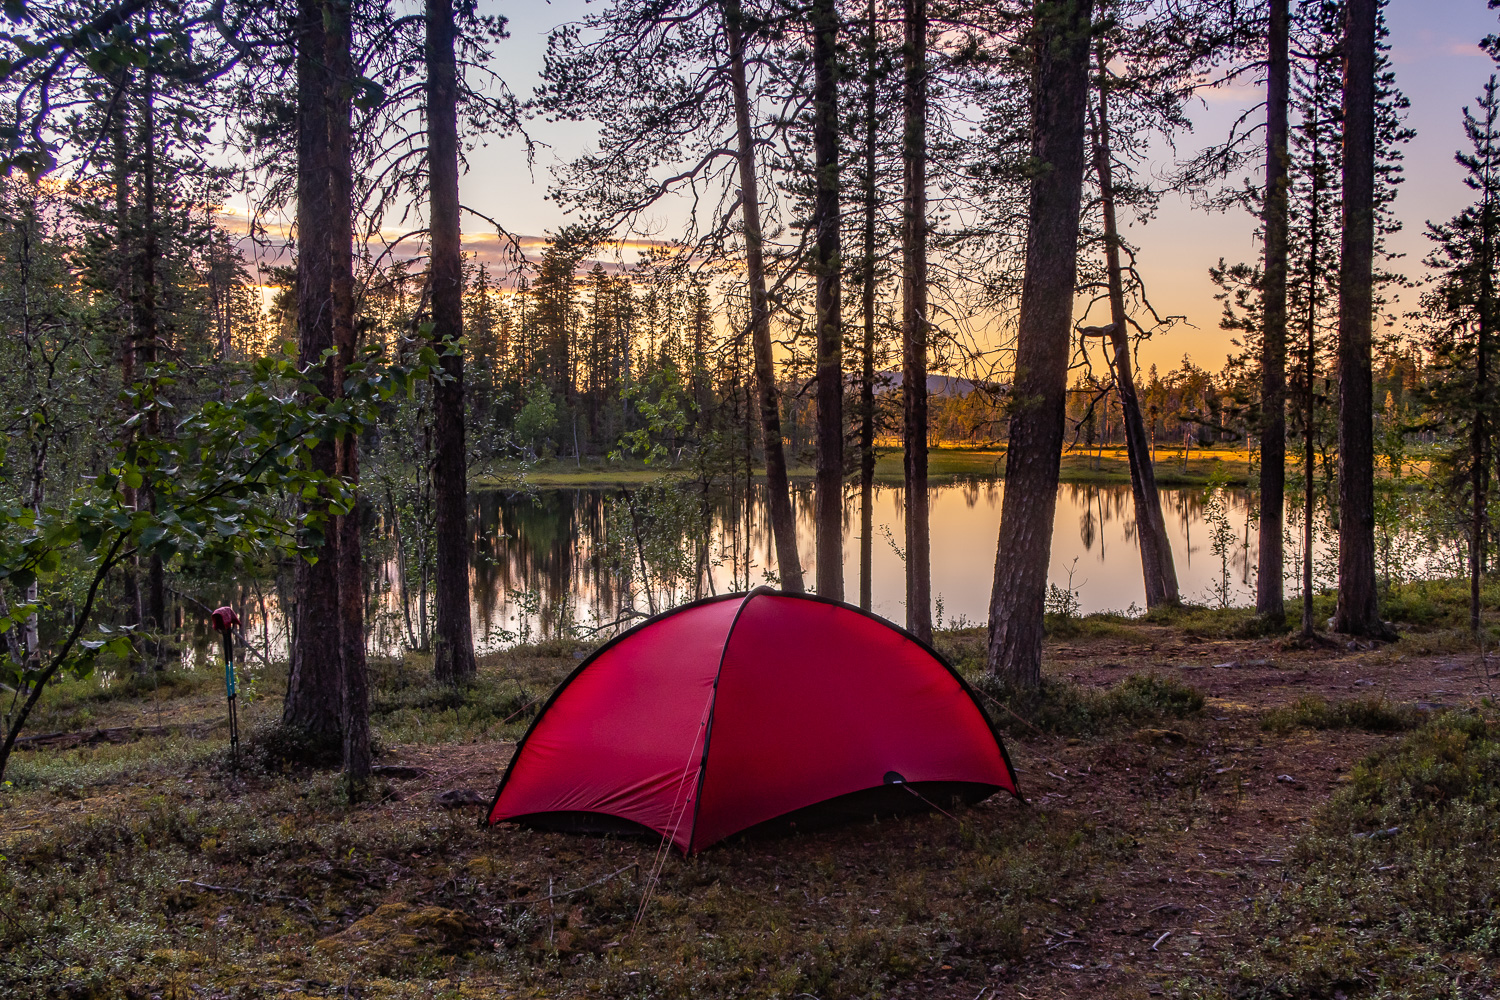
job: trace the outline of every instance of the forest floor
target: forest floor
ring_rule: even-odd
[[[681,470],[633,461],[607,461],[600,459],[548,458],[525,469],[524,481],[536,487],[583,487],[645,484],[664,475],[687,474]],[[1155,474],[1161,486],[1204,486],[1216,476],[1226,485],[1247,485],[1251,472],[1251,453],[1241,448],[1192,448],[1184,459],[1181,448],[1159,448]],[[1128,457],[1123,446],[1089,450],[1079,449],[1064,453],[1061,469],[1062,482],[1099,485],[1129,485]],[[929,477],[935,481],[1001,477],[1005,449],[989,448],[936,447],[929,451]],[[880,484],[902,483],[904,474],[899,450],[887,450],[877,460],[876,479]],[[521,469],[501,468],[500,473],[477,481],[499,484],[521,476]],[[793,463],[788,472],[795,479],[809,479],[815,474],[812,466]]]
[[[372,680],[381,772],[365,801],[349,803],[334,772],[287,765],[274,728],[282,677],[254,670],[239,767],[229,761],[218,670],[171,670],[149,680],[71,681],[52,691],[0,794],[0,994],[21,997],[113,998],[808,997],[1020,998],[1495,996],[1500,982],[1500,723],[1495,704],[1500,657],[1478,650],[1464,629],[1459,585],[1406,587],[1388,602],[1403,637],[1390,645],[1255,635],[1247,612],[1189,610],[1135,621],[1107,615],[1051,623],[1042,693],[1012,700],[986,684],[985,704],[1003,731],[1025,801],[999,796],[972,808],[773,839],[730,841],[687,860],[651,842],[479,827],[479,818],[538,700],[586,654],[585,645],[558,641],[486,658],[477,683],[461,692],[428,683],[421,658],[377,665]],[[984,632],[941,633],[939,647],[977,680]],[[660,864],[660,878],[643,907],[648,874]]]

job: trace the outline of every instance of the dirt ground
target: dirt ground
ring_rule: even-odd
[[[1260,945],[1256,908],[1285,884],[1293,845],[1358,762],[1404,735],[1351,728],[1266,727],[1267,713],[1315,696],[1330,702],[1375,698],[1429,713],[1493,700],[1500,660],[1406,642],[1383,645],[1205,637],[1179,627],[1141,625],[1050,642],[1044,669],[1054,679],[1101,691],[1140,671],[1178,680],[1206,695],[1201,713],[1078,736],[1044,732],[1017,718],[1005,738],[1025,801],[999,796],[955,816],[933,814],[773,840],[725,844],[690,860],[663,853],[657,844],[477,826],[520,734],[389,742],[377,800],[354,807],[309,806],[325,779],[248,776],[202,760],[177,774],[141,765],[128,780],[33,780],[0,806],[0,851],[30,860],[33,887],[11,899],[39,907],[49,877],[43,857],[97,818],[168,806],[194,809],[194,832],[174,835],[168,855],[178,886],[162,904],[166,928],[140,965],[89,978],[80,963],[59,965],[49,995],[147,997],[729,996],[1026,998],[1227,996],[1224,971]],[[90,720],[97,729],[177,726],[176,744],[222,740],[212,687],[101,705]],[[128,750],[106,743],[31,749],[28,758],[91,761]],[[275,715],[276,702],[265,698],[251,711],[250,727]],[[264,828],[260,858],[243,849]]]

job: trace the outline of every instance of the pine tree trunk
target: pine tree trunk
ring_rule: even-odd
[[[1375,572],[1372,387],[1375,102],[1376,0],[1347,0],[1344,52],[1343,230],[1339,282],[1339,500],[1340,504],[1339,593],[1335,627],[1341,632],[1359,635],[1383,635],[1385,630],[1378,616]]]
[[[297,105],[298,109],[297,182],[297,269],[298,347],[301,364],[314,367],[310,373],[320,395],[332,400],[335,390],[334,366],[322,358],[334,345],[333,316],[329,251],[331,236],[330,161],[324,0],[299,0],[297,27]],[[298,559],[295,571],[295,608],[296,620],[287,693],[283,706],[282,723],[302,729],[319,741],[332,744],[340,739],[342,704],[342,646],[339,601],[338,525],[329,521],[315,564]],[[321,443],[312,450],[311,462],[318,471],[331,475],[337,471],[337,454],[333,443]]]
[[[1471,471],[1472,517],[1470,556],[1470,629],[1479,639],[1482,623],[1482,581],[1487,569],[1487,555],[1489,528],[1488,498],[1490,465],[1490,429],[1491,395],[1489,357],[1495,310],[1494,268],[1495,264],[1494,230],[1496,221],[1490,177],[1487,172],[1483,183],[1480,225],[1480,299],[1477,314],[1475,349],[1475,411],[1471,437]]]
[[[1030,42],[1032,57],[1032,172],[1027,250],[1020,307],[1005,484],[991,610],[987,669],[1014,685],[1036,686],[1040,683],[1044,603],[1065,420],[1066,381],[1070,347],[1084,153],[1085,112],[1089,88],[1091,0],[1037,0]]]
[[[1176,605],[1180,600],[1177,578],[1155,478],[1149,458],[1149,446],[1132,372],[1116,210],[1116,196],[1112,178],[1112,154],[1105,55],[1099,50],[1099,98],[1095,158],[1100,187],[1104,229],[1107,276],[1112,325],[1111,344],[1114,354],[1115,379],[1125,425],[1127,451],[1147,606]]]
[[[158,231],[158,218],[154,72],[148,69],[142,75],[141,118],[141,180],[142,188],[140,250],[137,260],[139,293],[134,306],[138,361],[147,370],[158,361],[157,347],[160,341],[158,309],[158,277],[161,255]],[[165,654],[165,573],[162,557],[154,552],[148,559],[143,607],[145,624],[152,636],[152,665],[155,670],[162,668]],[[143,432],[149,438],[157,438],[161,432],[159,410],[153,408],[147,415]],[[155,512],[156,502],[154,491],[146,486],[137,493],[139,506]]]
[[[1261,363],[1260,475],[1257,586],[1257,613],[1269,624],[1279,629],[1285,622],[1283,551],[1286,436],[1287,274],[1288,206],[1289,0],[1270,0],[1268,50],[1267,100],[1267,155],[1264,210],[1264,258]]]
[[[867,47],[863,197],[863,236],[862,303],[863,337],[861,354],[860,427],[860,555],[859,606],[868,611],[872,604],[873,517],[873,483],[875,467],[875,413],[874,409],[876,273],[876,218],[878,199],[876,183],[877,123],[877,80],[878,24],[875,1],[870,0],[867,13]]]
[[[927,52],[927,0],[904,0],[903,171],[903,402],[906,605],[906,628],[923,641],[931,642],[930,501],[928,488],[927,311],[927,204],[926,200]]]
[[[1489,328],[1493,294],[1490,288],[1490,262],[1487,251],[1483,259],[1481,306],[1477,325],[1476,348],[1476,410],[1471,435],[1471,471],[1472,517],[1470,554],[1470,630],[1479,636],[1482,624],[1482,583],[1486,568],[1488,525],[1488,464],[1489,433],[1487,416],[1489,394],[1488,353]],[[1488,218],[1482,223],[1486,241],[1491,223]]]
[[[127,137],[130,79],[128,72],[122,72],[117,84],[119,88],[111,121],[116,250],[128,261],[133,237],[130,215],[130,181],[129,150]],[[132,306],[133,281],[129,263],[117,264],[116,293],[122,326],[119,348],[122,389],[132,386],[137,378],[135,326]],[[139,560],[135,555],[122,561],[123,592],[122,599],[129,622],[138,626],[144,622],[142,595],[139,583]],[[122,501],[129,509],[137,509],[138,497],[135,487],[121,485]],[[138,671],[143,665],[132,647],[131,666]],[[128,443],[135,434],[128,427],[123,433],[122,443]],[[127,406],[121,421],[128,421],[133,414]]]
[[[434,649],[434,677],[451,683],[476,674],[472,637],[469,580],[470,546],[467,505],[463,362],[459,346],[463,322],[458,173],[457,80],[453,0],[426,0],[426,30],[428,150],[430,173],[430,293],[433,345],[439,356],[443,379],[433,381],[435,451],[433,461],[435,505],[437,622]]]
[[[1312,134],[1311,163],[1308,204],[1308,235],[1303,355],[1303,526],[1301,636],[1309,638],[1315,635],[1313,580],[1316,495],[1314,485],[1316,396],[1315,385],[1317,358],[1318,289],[1323,279],[1323,269],[1320,255],[1322,226],[1321,220],[1322,174],[1320,155],[1321,130],[1314,130]]]
[[[692,377],[697,426],[700,437],[706,438],[712,427],[712,385],[708,370],[707,349],[707,338],[710,325],[713,321],[706,291],[700,288],[695,290],[693,330],[693,373]],[[611,367],[611,385],[607,391],[609,397],[618,398],[620,380],[618,376],[619,362],[617,357]],[[628,326],[616,316],[614,321],[619,329],[628,330]],[[617,337],[611,337],[612,344]]]
[[[751,128],[740,0],[722,0],[729,54],[731,83],[736,122],[747,275],[750,304],[750,333],[757,383],[770,517],[782,590],[800,594],[804,588],[782,436],[770,330],[769,301],[767,295],[758,185],[755,167],[754,135]]]
[[[1490,356],[1496,309],[1496,291],[1494,282],[1496,217],[1494,199],[1494,179],[1486,163],[1480,188],[1479,299],[1475,327],[1475,367],[1474,414],[1470,446],[1472,513],[1470,556],[1470,627],[1477,640],[1482,638],[1482,582],[1488,568],[1490,463],[1493,446],[1491,439],[1492,388],[1490,382]],[[1494,118],[1493,108],[1487,108],[1487,133]],[[1492,76],[1487,96],[1493,101],[1494,80]],[[1487,161],[1492,151],[1487,148]]]
[[[844,456],[841,278],[838,86],[838,48],[839,20],[836,0],[814,0],[811,12],[814,69],[813,132],[816,185],[814,215],[815,244],[812,266],[815,277],[815,316],[817,343],[817,383],[816,582],[819,595],[836,600],[843,600],[843,490]]]
[[[345,372],[354,359],[356,344],[352,247],[351,79],[350,0],[330,0],[327,39],[328,62],[332,85],[329,90],[330,184],[330,254],[333,340],[337,350],[335,391],[342,398]],[[342,681],[343,767],[353,792],[358,792],[371,773],[368,683],[364,623],[364,593],[358,492],[353,510],[337,518],[338,554],[338,592]],[[359,477],[359,439],[353,433],[338,443],[337,471],[356,491]]]

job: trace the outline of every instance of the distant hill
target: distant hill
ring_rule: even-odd
[[[955,376],[939,374],[928,374],[927,379],[927,392],[930,397],[965,397],[977,389],[988,387],[972,380]],[[900,389],[903,374],[898,367],[876,373],[876,395]]]

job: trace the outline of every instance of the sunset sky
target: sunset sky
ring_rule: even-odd
[[[1451,217],[1469,198],[1452,155],[1463,143],[1459,109],[1472,103],[1494,66],[1475,43],[1500,25],[1483,0],[1392,0],[1387,10],[1397,82],[1411,102],[1408,122],[1418,135],[1406,148],[1406,177],[1395,206],[1405,229],[1391,241],[1391,249],[1405,256],[1396,266],[1415,278],[1421,275],[1420,259],[1426,254],[1425,221]],[[1160,311],[1186,315],[1191,325],[1141,347],[1141,363],[1173,367],[1185,353],[1201,366],[1217,370],[1230,348],[1228,335],[1218,329],[1219,308],[1206,269],[1219,259],[1253,261],[1258,257],[1254,220],[1243,212],[1209,215],[1176,196],[1168,196],[1157,219],[1127,235],[1142,248],[1139,260],[1154,301]],[[469,173],[462,179],[463,201],[499,221],[513,232],[541,235],[567,222],[557,205],[544,199],[551,165],[571,158],[593,141],[593,130],[585,124],[532,124],[532,136],[545,145],[529,170],[519,140],[496,140],[471,155]],[[496,65],[518,95],[528,96],[537,78],[550,29],[602,4],[585,5],[581,0],[553,0],[547,3],[481,0],[482,9],[510,17],[511,38],[496,47]],[[1178,140],[1183,155],[1219,135],[1243,108],[1260,100],[1259,91],[1253,89],[1216,93],[1194,107],[1195,134]],[[479,228],[472,218],[465,218],[466,230]]]

